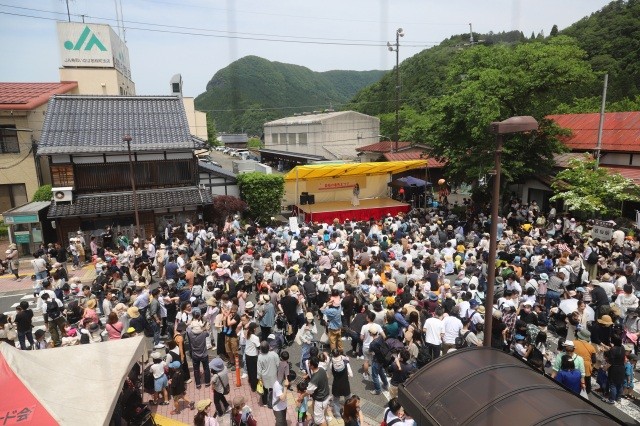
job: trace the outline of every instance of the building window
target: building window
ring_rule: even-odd
[[[74,187],[74,178],[73,167],[70,163],[65,165],[55,165],[50,166],[52,181],[52,187]]]
[[[0,153],[19,153],[20,150],[17,132],[15,126],[0,126]]]
[[[307,138],[307,134],[305,133],[298,133],[298,144],[303,145],[307,145],[308,143]]]
[[[288,145],[289,143],[288,134],[286,133],[281,133],[280,136],[280,144],[284,145]]]
[[[0,185],[0,212],[4,212],[12,208],[26,204],[28,201],[25,184],[7,184],[3,185]]]
[[[279,135],[278,133],[274,133],[270,136],[272,136],[272,145],[279,145]]]

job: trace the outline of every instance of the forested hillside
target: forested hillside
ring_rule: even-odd
[[[196,109],[211,113],[218,131],[229,132],[243,131],[253,135],[261,135],[263,122],[305,111],[322,110],[347,101],[359,90],[376,81],[383,75],[385,71],[341,71],[315,72],[303,66],[273,62],[254,56],[247,56],[218,71],[208,83],[205,91],[195,99]]]

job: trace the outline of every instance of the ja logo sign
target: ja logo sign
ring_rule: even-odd
[[[107,50],[100,40],[98,39],[96,35],[92,33],[88,26],[86,26],[78,39],[75,44],[69,40],[65,41],[64,44],[65,49],[70,50],[81,50],[83,45],[85,45],[84,50],[89,52],[95,46],[101,51],[105,51]]]

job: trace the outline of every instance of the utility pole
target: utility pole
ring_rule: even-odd
[[[389,42],[387,42],[387,46],[389,51],[396,51],[396,76],[395,99],[395,147],[394,152],[398,152],[399,130],[399,117],[400,95],[400,85],[399,62],[399,39],[404,36],[404,32],[402,28],[398,28],[396,32],[396,41],[394,46]]]
[[[132,137],[129,135],[125,135],[122,140],[127,143],[127,148],[129,161],[130,171],[130,178],[131,182],[133,203],[135,219],[136,228],[136,232],[140,237],[140,227],[138,209],[138,203],[136,187],[135,183],[135,179],[133,163],[132,159],[131,146]]]
[[[601,154],[602,138],[603,129],[605,117],[605,111],[607,91],[608,81],[608,72],[604,78],[603,92],[602,96],[601,105],[599,125],[598,129],[598,133],[595,157],[596,163],[596,168],[600,167],[599,166],[600,158]]]

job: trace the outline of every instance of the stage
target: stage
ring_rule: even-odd
[[[401,212],[406,214],[411,208],[410,204],[399,202],[389,198],[373,198],[371,199],[361,199],[359,207],[351,205],[351,200],[347,201],[336,201],[302,205],[296,204],[293,213],[298,216],[304,215],[304,222],[324,222],[329,223],[337,218],[341,223],[348,219],[358,221],[373,219],[380,219],[390,214],[394,216]]]

